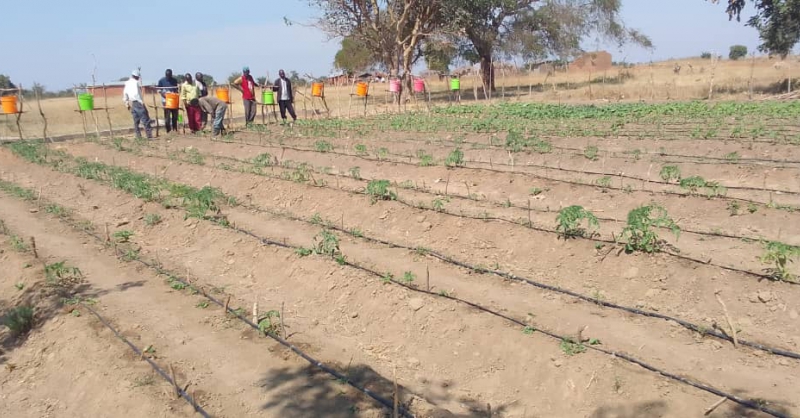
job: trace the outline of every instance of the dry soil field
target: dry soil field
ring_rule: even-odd
[[[743,417],[800,416],[800,289],[797,284],[800,237],[800,106],[793,102],[564,106],[517,103],[440,107],[429,113],[388,115],[356,120],[321,119],[299,122],[293,129],[261,126],[213,139],[207,136],[166,136],[150,141],[121,138],[53,143],[16,142],[0,148],[1,308],[20,332],[33,308],[32,331],[19,335],[4,327],[0,406],[12,416],[155,416],[384,417],[700,417]]]

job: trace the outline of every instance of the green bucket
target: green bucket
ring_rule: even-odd
[[[180,113],[178,115],[178,123],[183,123],[183,115],[184,114]]]
[[[452,91],[456,91],[460,90],[460,79],[456,78],[452,78],[450,81],[450,90]]]
[[[274,105],[275,103],[275,96],[273,91],[264,91],[263,94],[263,104],[268,105]]]
[[[82,111],[89,111],[94,110],[94,104],[93,95],[88,93],[83,93],[78,96],[79,108]]]

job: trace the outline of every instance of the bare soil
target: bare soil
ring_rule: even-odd
[[[186,219],[181,211],[146,202],[106,185],[29,163],[1,149],[0,178],[37,191],[101,230],[130,230],[140,258],[158,261],[166,268],[193,278],[206,289],[218,289],[248,311],[255,301],[262,311],[283,307],[289,341],[382,396],[392,398],[394,375],[402,388],[400,401],[418,416],[484,416],[490,403],[495,416],[696,417],[719,398],[595,350],[568,356],[560,342],[534,330],[548,330],[562,335],[598,339],[601,347],[633,356],[661,369],[764,403],[791,416],[800,413],[796,395],[800,362],[706,337],[671,322],[629,314],[437,260],[420,253],[339,234],[341,251],[349,261],[400,277],[412,272],[415,286],[425,288],[428,271],[433,294],[422,294],[320,256],[300,257],[291,250],[262,244],[258,239],[204,220]],[[605,222],[599,232],[605,238],[620,230],[628,209],[654,200],[689,229],[798,242],[797,213],[760,206],[756,212],[729,215],[725,199],[657,193],[674,186],[647,185],[628,192],[558,181],[575,178],[549,173],[538,179],[526,175],[523,162],[499,171],[421,167],[397,161],[370,161],[349,155],[282,149],[278,144],[259,144],[252,145],[178,137],[122,152],[95,142],[54,145],[70,154],[197,187],[214,186],[243,203],[222,210],[235,227],[259,237],[296,246],[310,246],[321,229],[313,217],[396,244],[433,250],[472,265],[508,271],[537,281],[628,306],[664,313],[709,327],[729,328],[715,295],[719,290],[741,338],[797,352],[800,347],[800,287],[719,267],[761,272],[761,244],[734,238],[685,233],[676,240],[661,234],[686,255],[715,262],[707,265],[664,254],[624,254],[586,239],[561,240],[555,234],[517,224],[458,216],[486,212],[505,219],[526,218],[530,187],[547,190],[535,201],[535,225],[552,229],[556,210],[577,203],[618,222]],[[117,260],[101,243],[49,216],[10,196],[0,195],[1,217],[9,227],[35,238],[50,258],[63,258],[80,267],[103,312],[141,345],[155,344],[160,362],[178,364],[182,381],[191,381],[201,404],[216,416],[380,416],[387,411],[340,383],[310,371],[308,364],[272,341],[234,322],[215,307],[197,308],[199,297],[172,290],[153,271]],[[778,187],[790,189],[798,170],[772,166],[766,183],[752,166],[696,164],[684,168],[729,186]],[[366,181],[344,176],[357,165],[363,178],[427,185],[416,190],[394,187],[402,201],[430,203],[439,194],[481,195],[481,199],[450,199],[444,212],[414,207],[398,201],[371,202],[363,193]],[[279,162],[290,160],[321,168],[314,176],[323,187],[278,178],[292,168],[267,167],[260,176],[246,162],[266,151]],[[601,170],[611,169],[645,176],[651,163],[615,157],[612,163],[564,155],[560,167]],[[389,138],[369,141],[371,148],[389,147],[392,153],[413,152],[422,147],[441,159],[448,151]],[[155,390],[138,394],[157,411],[187,413],[185,404]],[[527,331],[500,317],[436,295],[439,291],[530,324]],[[762,416],[729,400],[709,416]],[[62,322],[82,325],[82,317],[57,316],[34,330],[29,339]],[[502,150],[466,150],[470,163],[489,160]],[[184,162],[187,148],[204,155],[203,165]],[[328,140],[349,153],[359,140]],[[758,191],[735,190],[735,197],[762,199]],[[150,227],[144,223],[145,214],[160,214],[162,223]],[[126,349],[119,342],[97,330],[95,339]],[[313,139],[298,139],[290,145],[313,148]],[[551,164],[545,157],[529,155],[529,162]],[[10,353],[17,356],[29,349],[27,341]],[[123,362],[112,356],[103,360],[106,366]],[[126,359],[128,367],[146,367],[132,359]],[[3,280],[3,291],[14,283]]]

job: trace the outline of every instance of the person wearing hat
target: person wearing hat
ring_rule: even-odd
[[[249,125],[254,121],[256,114],[255,87],[256,83],[254,79],[250,74],[250,70],[248,66],[244,66],[242,70],[242,76],[234,80],[233,84],[242,91],[242,96],[244,108],[246,124]]]
[[[133,70],[129,79],[125,84],[123,94],[123,100],[126,106],[131,112],[133,119],[136,138],[141,138],[141,133],[139,125],[140,121],[145,128],[147,139],[152,138],[152,129],[150,125],[150,118],[147,110],[143,102],[140,83],[140,74],[139,70]]]

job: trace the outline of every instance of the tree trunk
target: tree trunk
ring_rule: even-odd
[[[486,53],[484,54],[480,54],[480,68],[484,87],[487,93],[496,91],[495,86],[495,76],[493,66],[492,56],[491,53]]]

